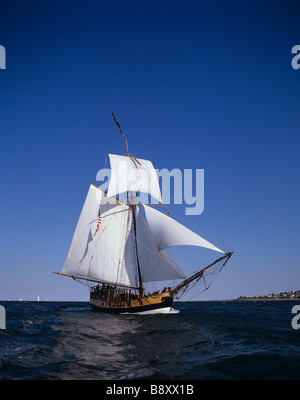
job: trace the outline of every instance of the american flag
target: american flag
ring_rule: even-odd
[[[97,225],[95,233],[92,235],[94,236],[98,233],[101,222],[101,216],[99,216]]]

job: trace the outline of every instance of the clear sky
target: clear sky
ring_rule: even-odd
[[[174,216],[181,215],[189,227],[195,226],[206,238],[236,253],[211,287],[200,299],[231,299],[243,294],[251,295],[300,289],[299,250],[299,135],[300,71],[292,68],[292,46],[300,45],[299,26],[300,7],[297,1],[220,0],[148,1],[31,0],[27,2],[2,0],[0,14],[0,44],[6,48],[6,70],[0,70],[1,194],[1,260],[0,299],[19,299],[35,300],[39,294],[41,300],[88,300],[88,290],[71,279],[52,274],[62,268],[88,188],[88,181],[95,182],[97,171],[105,166],[105,153],[124,154],[124,142],[110,114],[114,111],[128,137],[130,151],[137,157],[150,159],[156,168],[205,169],[205,211],[199,216],[184,216],[184,206],[170,206]],[[205,250],[190,247],[176,250],[176,260],[186,273],[206,265]]]

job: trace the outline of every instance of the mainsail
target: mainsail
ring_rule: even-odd
[[[137,287],[137,264],[132,223],[132,216],[130,207],[125,204],[119,204],[116,199],[107,197],[104,191],[92,185],[91,184],[73,237],[68,255],[62,270],[63,274],[88,278],[121,285]],[[99,215],[101,215],[101,222],[99,225]]]

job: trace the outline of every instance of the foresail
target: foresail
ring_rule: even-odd
[[[184,274],[169,256],[165,250],[159,250],[156,244],[147,222],[138,207],[136,207],[136,222],[137,244],[139,261],[141,272],[143,282],[147,282],[178,279],[181,278],[185,278]]]
[[[125,204],[118,204],[113,199],[109,199],[102,190],[91,185],[81,214],[77,225],[67,259],[63,268],[62,273],[98,280],[106,282],[131,286],[137,286],[137,263],[135,250],[131,209]]]
[[[164,249],[169,247],[185,245],[205,247],[206,248],[223,253],[223,251],[212,244],[200,236],[176,221],[162,213],[146,205],[144,207],[147,220],[150,230],[157,246],[159,250]]]
[[[136,159],[129,157],[109,154],[111,169],[111,175],[107,195],[112,196],[129,191],[142,192],[148,194],[160,202],[162,202],[161,194],[157,174],[151,162],[147,160],[140,159]]]

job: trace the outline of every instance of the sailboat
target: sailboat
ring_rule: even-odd
[[[233,253],[225,252],[160,210],[163,205],[157,174],[151,161],[138,158],[129,153],[127,139],[113,113],[113,118],[126,141],[126,155],[108,154],[111,170],[111,175],[107,192],[91,183],[77,224],[66,260],[61,271],[55,274],[67,276],[90,286],[90,305],[96,310],[108,313],[161,313],[174,311],[174,299],[178,299],[191,285],[201,281],[208,288],[207,279],[208,275],[220,272]],[[223,255],[210,264],[187,277],[165,250],[175,246],[198,246],[221,253]],[[160,205],[154,205],[137,203],[137,192],[146,193],[158,201]],[[146,285],[150,282],[163,283],[162,290],[146,291]],[[121,193],[128,193],[127,202],[120,199]],[[177,282],[171,286],[163,286],[166,281]]]

